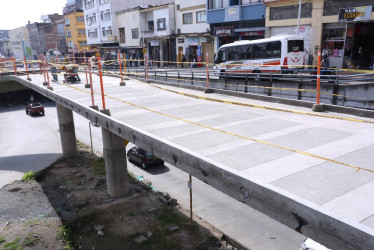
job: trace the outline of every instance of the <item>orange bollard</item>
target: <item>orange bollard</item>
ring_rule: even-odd
[[[127,80],[126,69],[126,53],[123,54],[124,58],[124,68],[125,76],[125,80]]]
[[[40,74],[44,73],[42,71],[41,62],[40,63],[41,59],[41,58],[42,57],[38,56],[39,63],[38,61],[39,65],[40,71]]]
[[[122,70],[121,59],[121,55],[122,54],[118,53],[119,66],[120,72],[120,77],[121,79],[120,86],[125,86],[125,82],[123,82]]]
[[[206,78],[207,76],[206,83],[206,88],[209,89],[209,64],[208,60],[209,61],[208,57],[208,53],[206,53]]]
[[[14,70],[15,75],[17,75],[17,70],[15,60],[15,59],[12,55],[12,59]]]
[[[29,76],[27,63],[25,54],[24,57],[24,61],[26,70],[27,78],[28,81],[31,81],[31,78]]]
[[[320,103],[320,74],[321,66],[320,68],[321,60],[321,52],[319,49],[318,53],[318,57],[317,72],[317,101],[316,101],[318,106]]]
[[[146,82],[149,83],[148,76],[148,57],[149,56],[145,55],[146,63]]]
[[[92,76],[91,67],[91,63],[92,62],[88,61],[89,72],[90,82],[90,88],[91,94],[92,106],[95,106],[94,98],[93,89]]]
[[[42,56],[40,57],[43,71],[44,80],[43,85],[48,85],[47,79],[46,78],[46,74],[44,62],[44,56]]]
[[[98,63],[99,73],[101,88],[102,101],[103,105],[103,110],[105,110],[106,109],[105,104],[105,97],[103,83],[102,73],[101,66],[101,59],[102,58],[98,57]]]

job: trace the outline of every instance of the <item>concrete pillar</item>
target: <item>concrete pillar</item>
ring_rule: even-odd
[[[163,42],[164,42],[163,39],[160,39],[159,41],[160,53],[159,57],[161,62],[160,65],[161,69],[162,68],[164,67],[163,58],[164,53]]]
[[[62,146],[63,156],[66,158],[73,157],[77,155],[77,151],[76,140],[74,123],[72,110],[69,109],[59,104],[56,104],[57,113],[59,125],[61,141]]]
[[[105,163],[107,184],[108,194],[113,197],[119,197],[128,194],[129,190],[129,185],[127,169],[127,164],[125,148],[125,140],[106,129],[102,127],[103,148],[103,152]]]
[[[312,31],[313,29],[315,39],[314,44],[314,49],[315,50],[310,52],[314,54],[313,61],[313,65],[317,65],[317,60],[318,58],[315,52],[319,50],[317,49],[323,50],[322,45],[323,25],[323,18],[324,0],[316,0],[313,2],[312,19]],[[313,41],[310,42],[313,43]]]

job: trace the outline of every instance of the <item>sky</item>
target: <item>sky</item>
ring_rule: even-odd
[[[62,14],[62,10],[66,3],[66,0],[0,0],[0,30],[9,30],[24,26],[30,21],[31,23],[36,22],[41,22],[41,15],[53,14],[55,13]]]

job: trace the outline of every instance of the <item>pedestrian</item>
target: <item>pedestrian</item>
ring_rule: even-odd
[[[35,102],[35,97],[34,99],[33,95],[30,96],[30,101],[31,103]]]
[[[184,64],[187,60],[185,55],[183,54],[181,67],[183,68],[184,66]]]
[[[49,55],[49,60],[51,67],[51,71],[53,78],[52,82],[53,81],[58,81],[57,71],[56,66],[56,58],[54,54],[52,49],[50,49],[49,51],[50,57]]]

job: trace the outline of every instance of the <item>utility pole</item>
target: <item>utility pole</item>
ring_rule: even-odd
[[[297,31],[297,35],[299,35],[300,22],[301,12],[301,0],[299,0],[299,4],[298,17]]]

